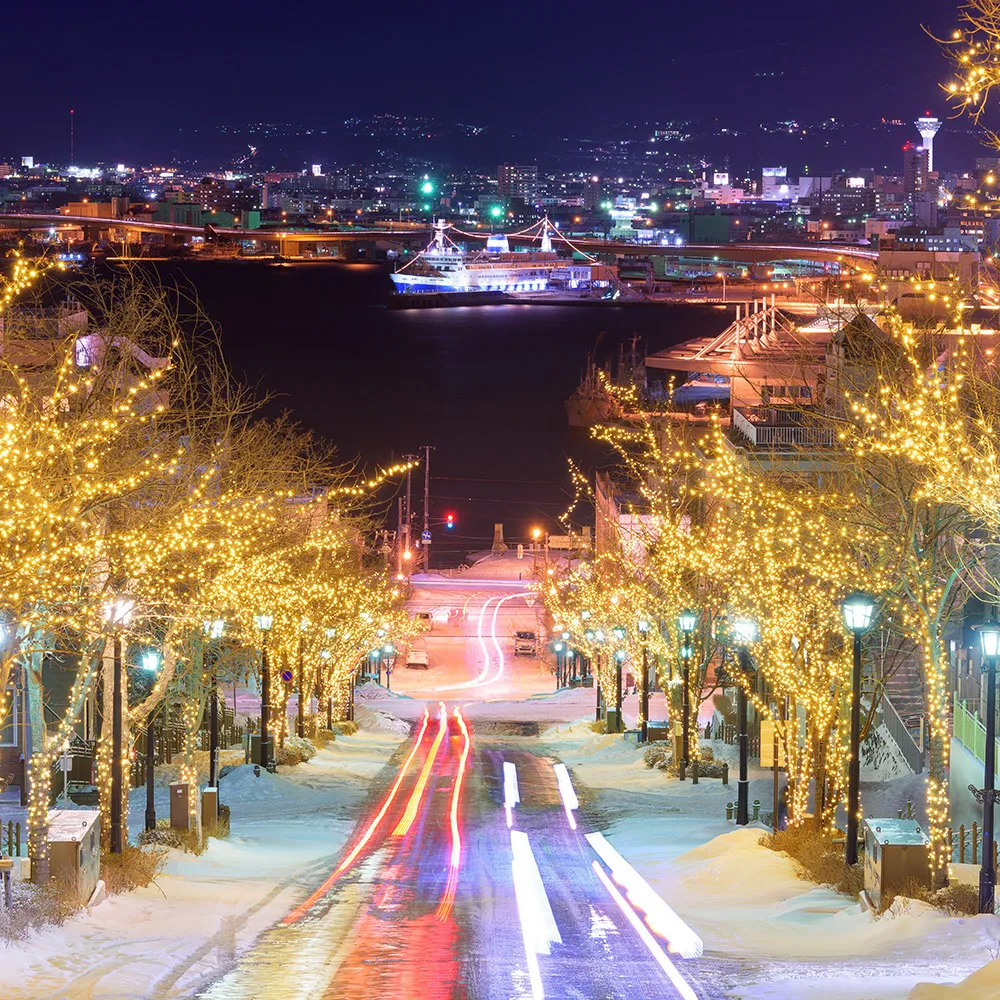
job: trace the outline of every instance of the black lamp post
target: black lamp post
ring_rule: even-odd
[[[222,637],[226,625],[223,620],[214,620],[203,623],[203,631],[207,639],[206,659],[210,653],[211,683],[209,714],[209,787],[218,789],[219,728],[218,709],[218,692],[217,671],[218,649],[214,642]]]
[[[156,818],[154,796],[155,724],[152,710],[147,718],[146,735],[146,799],[144,825],[147,832],[156,829]],[[160,654],[154,650],[148,650],[142,655],[141,664],[144,669],[152,673],[156,673],[160,667],[161,659]]]
[[[645,620],[640,620],[637,627],[643,641],[642,648],[642,658],[639,713],[640,717],[640,742],[645,743],[648,739],[649,689],[648,666],[648,647],[646,639],[649,629],[649,622]]]
[[[747,825],[749,821],[748,743],[747,718],[747,700],[744,685],[754,673],[749,652],[749,645],[758,639],[758,631],[756,623],[750,619],[743,618],[732,621],[731,629],[737,648],[739,664],[743,683],[737,685],[737,700],[739,755],[739,777],[737,785],[737,825]]]
[[[260,764],[267,768],[270,763],[271,759],[269,740],[269,723],[270,673],[267,652],[267,636],[273,625],[273,616],[268,613],[255,616],[254,622],[261,633],[261,697],[260,720]]]
[[[984,784],[983,790],[970,785],[969,789],[983,806],[983,834],[982,857],[979,884],[979,913],[993,913],[995,909],[995,890],[996,874],[993,866],[994,858],[994,809],[997,793],[995,789],[995,734],[997,661],[1000,654],[1000,623],[991,621],[977,627],[980,638],[983,656],[983,666],[987,679],[987,699],[985,723]]]
[[[622,732],[624,729],[622,717],[623,688],[623,665],[626,655],[624,650],[619,649],[614,652],[615,672],[615,696],[616,732]],[[612,633],[617,640],[622,641],[626,638],[626,629],[622,627],[615,627]]]
[[[691,636],[697,624],[698,617],[696,612],[691,610],[685,610],[678,617],[678,625],[684,637],[680,652],[683,665],[682,670],[682,759],[685,769],[689,766],[690,689],[690,663],[693,652],[691,641]]]
[[[846,626],[853,632],[853,657],[850,748],[848,767],[848,787],[847,824],[845,848],[845,860],[848,865],[856,865],[858,858],[858,830],[860,818],[860,761],[859,757],[861,680],[862,670],[862,636],[871,624],[874,610],[874,600],[867,594],[856,590],[842,601],[842,609]]]
[[[127,836],[125,819],[123,813],[123,712],[124,692],[121,630],[131,618],[133,603],[130,599],[122,597],[110,603],[106,610],[107,619],[113,630],[113,681],[112,704],[112,752],[111,811],[110,847],[111,853],[120,854]]]

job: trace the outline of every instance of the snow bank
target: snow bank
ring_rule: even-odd
[[[356,705],[355,710],[355,719],[360,729],[371,732],[393,734],[402,737],[408,736],[411,731],[411,723],[401,719],[383,710]]]
[[[1000,959],[996,958],[982,968],[957,984],[941,984],[919,983],[908,995],[908,1000],[997,1000],[1000,996]],[[993,955],[998,951],[994,947]]]

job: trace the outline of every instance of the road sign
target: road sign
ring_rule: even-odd
[[[283,682],[287,684],[291,684],[293,680],[293,673],[291,669],[286,669],[281,671],[280,677]]]
[[[426,543],[431,543],[431,532],[428,530],[426,530],[421,532],[421,540]]]

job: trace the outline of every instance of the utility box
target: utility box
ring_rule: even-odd
[[[876,911],[882,911],[885,897],[901,887],[905,882],[912,880],[930,887],[929,850],[930,839],[916,820],[891,818],[866,818],[863,823],[865,850],[865,889]]]
[[[650,720],[647,724],[647,738],[649,742],[658,741],[665,741],[670,739],[670,729],[669,722],[664,720]]]
[[[218,788],[212,787],[207,787],[202,790],[201,799],[202,821],[207,827],[214,828],[218,821]]]
[[[620,712],[614,708],[607,708],[605,714],[605,729],[607,733],[620,733],[624,732],[624,726]]]
[[[100,810],[60,809],[50,809],[48,814],[49,858],[49,877],[68,886],[81,903],[88,903],[100,878]]]
[[[169,787],[170,793],[170,827],[174,829],[188,831],[190,824],[190,785],[185,782],[172,782]]]

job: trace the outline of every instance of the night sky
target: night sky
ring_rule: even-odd
[[[7,104],[0,136],[0,156],[33,155],[58,162],[68,157],[68,108],[76,108],[77,162],[149,159],[197,149],[196,129],[253,121],[297,122],[320,128],[352,116],[389,112],[586,137],[625,120],[717,117],[740,124],[775,118],[828,116],[865,121],[947,111],[937,85],[948,72],[934,42],[922,32],[921,23],[945,35],[954,24],[954,5],[943,0],[845,0],[833,4],[758,4],[720,0],[703,6],[655,3],[618,6],[593,0],[523,4],[306,2],[137,4],[133,2],[69,3],[52,0],[44,5],[5,5],[2,28]]]

